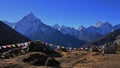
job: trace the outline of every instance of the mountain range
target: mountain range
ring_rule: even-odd
[[[60,26],[59,24],[54,24],[56,25],[50,26],[45,24],[32,13],[29,14],[24,17],[23,18],[23,19],[15,23],[10,23],[6,21],[2,21],[4,22],[11,27],[20,33],[33,40],[40,39],[38,40],[44,41],[50,43],[61,45],[65,45],[74,46],[80,47],[83,44],[87,42],[89,42],[99,38],[105,35],[106,35],[111,32],[117,29],[120,29],[120,24],[118,24],[114,26],[109,23],[106,21],[101,21],[97,22],[94,26],[87,27],[87,28],[83,26],[81,26],[77,29],[73,28],[74,27],[69,27],[64,25]]]
[[[64,25],[60,26],[57,24],[56,24],[53,26],[52,27],[57,30],[63,33],[64,34],[72,35],[73,36],[79,39],[87,41],[91,41],[99,38],[117,29],[120,29],[120,24],[113,26],[109,23],[106,21],[101,21],[97,22],[94,26],[88,26],[90,27],[86,28],[83,26],[81,26],[77,29],[71,27],[65,26]]]
[[[90,42],[82,46],[83,47],[89,47],[87,46],[91,45],[101,46],[105,44],[110,44],[114,45],[119,46],[120,49],[120,29],[118,29],[100,38]]]
[[[78,39],[73,36],[69,35],[66,35],[57,30],[54,29],[48,25],[44,24],[41,20],[36,17],[35,16],[33,13],[31,13],[26,16],[21,20],[15,23],[16,24],[10,27],[13,27],[14,26],[13,30],[14,29],[25,36],[33,40],[39,40],[49,43],[56,44],[56,45],[71,46],[79,47],[87,42],[84,41],[79,39]],[[8,22],[7,23],[9,26]]]

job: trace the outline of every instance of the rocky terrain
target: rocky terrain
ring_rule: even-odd
[[[60,52],[62,56],[62,57],[53,58],[49,57],[43,53],[41,52],[32,52],[22,55],[12,58],[8,59],[4,59],[0,60],[0,68],[120,68],[120,64],[119,66],[120,62],[117,60],[120,60],[120,54],[104,54],[104,55],[99,53],[93,52],[89,52],[91,53],[84,51],[73,51],[71,52]]]
[[[17,49],[11,49],[11,51],[9,50],[0,54],[0,68],[120,68],[120,62],[117,60],[120,60],[120,53],[112,54],[104,54],[100,52],[81,51],[75,51],[77,50],[71,51],[55,50],[52,49],[47,46],[44,45],[38,41],[34,41],[33,43],[32,41],[28,48],[30,49],[28,51],[16,48]]]
[[[101,46],[105,44],[109,44],[109,43],[118,47],[119,49],[120,45],[120,42],[119,44],[120,40],[120,29],[116,30],[112,32],[107,35],[104,36],[98,39],[88,43],[82,46],[84,47],[88,47],[89,45],[93,46],[91,45]]]

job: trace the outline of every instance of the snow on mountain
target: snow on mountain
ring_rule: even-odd
[[[78,38],[84,40],[88,41],[95,40],[95,39],[100,37],[101,36],[97,31],[97,29],[93,26],[89,26],[91,27],[81,29],[80,31],[79,29],[79,34]]]
[[[64,34],[68,34],[76,37],[83,40],[89,41],[94,40],[100,37],[109,33],[113,31],[113,30],[120,29],[120,25],[113,26],[109,23],[105,21],[100,21],[96,23],[95,26],[91,26],[87,28],[86,28],[83,26],[81,26],[77,29],[66,26],[62,25],[64,26],[59,26],[59,28],[57,23],[56,28],[53,29],[56,29],[63,33]]]
[[[98,21],[95,25],[96,28],[98,28],[102,26],[103,25],[107,24],[106,21],[101,22],[103,21]]]
[[[23,19],[16,23],[16,25],[14,29],[21,33],[22,34],[26,34],[28,32],[33,33],[34,32],[38,29],[40,24],[42,23],[40,19],[36,18],[33,13],[31,13],[29,14],[23,18]]]
[[[82,24],[78,29],[78,31],[83,31],[85,28]]]
[[[75,35],[77,33],[75,29],[71,27],[68,27],[64,25],[62,25],[60,31],[64,33],[65,34]]]
[[[112,31],[113,27],[111,24],[105,21],[103,22],[101,22],[101,21],[97,23],[95,27],[97,28],[97,32],[104,35],[110,33]]]
[[[56,24],[51,27],[57,30],[58,30],[62,27],[60,25]]]
[[[33,40],[38,40],[36,39],[50,43],[61,45],[65,45],[66,46],[70,44],[72,47],[74,44],[74,47],[80,47],[83,43],[84,45],[85,41],[80,40],[72,36],[68,35],[66,35],[55,29],[54,29],[51,27],[43,23],[42,22],[41,20],[36,17],[35,17],[33,13],[31,13],[26,16],[21,20],[17,22],[15,26],[15,30],[16,30],[27,37]],[[59,26],[60,25],[56,25],[54,26],[58,28]]]
[[[63,32],[61,33],[68,35],[66,34],[71,35],[77,37],[79,32],[79,31],[72,27],[64,26],[66,25],[58,26],[58,24],[55,25],[51,27],[53,28],[61,32]]]
[[[80,26],[78,29],[72,28],[74,27],[69,27],[64,25],[60,26],[59,24],[55,24],[55,25],[50,27],[49,25],[50,28],[48,28],[48,24],[46,27],[46,24],[42,23],[42,21],[36,17],[35,16],[33,13],[31,13],[29,14],[23,18],[23,19],[16,23],[10,23],[6,21],[4,21],[5,23],[19,32],[24,35],[29,36],[32,34],[33,35],[34,35],[33,33],[41,32],[45,34],[49,33],[48,32],[52,33],[51,29],[52,30],[55,31],[52,29],[54,29],[61,32],[62,33],[66,35],[70,35],[75,37],[79,39],[81,39],[87,41],[95,40],[96,39],[113,31],[117,29],[120,29],[120,24],[113,26],[109,23],[106,21],[101,21],[97,22],[94,26],[89,26],[91,27],[85,28],[84,26]],[[35,36],[34,38],[36,39]],[[31,37],[33,37],[32,35]]]

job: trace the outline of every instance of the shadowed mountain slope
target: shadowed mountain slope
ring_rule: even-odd
[[[104,45],[106,43],[116,43],[118,45],[120,45],[120,44],[118,44],[118,40],[120,40],[119,35],[120,37],[120,29],[116,30],[112,32],[107,35],[104,36],[98,39],[88,43],[82,46],[85,47],[86,47],[90,45],[98,45],[96,46],[100,45]]]
[[[5,24],[1,21],[0,22],[0,45],[5,45],[15,43],[17,43],[29,41],[31,40],[29,39],[16,31],[7,25]]]

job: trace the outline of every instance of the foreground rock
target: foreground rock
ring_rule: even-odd
[[[45,68],[48,67],[46,68],[51,67],[53,68],[54,67],[59,68],[60,63],[53,58],[52,58],[41,52],[30,52],[28,53],[23,55],[17,56],[13,58],[8,59],[4,59],[0,60],[0,68]]]
[[[51,57],[61,57],[61,54],[57,52],[53,49],[52,49],[47,45],[43,44],[39,41],[33,41],[35,42],[31,42],[31,44],[29,46],[29,51],[32,52],[42,52],[46,54]]]
[[[55,67],[59,67],[60,63],[54,59],[50,57],[49,57],[46,55],[42,53],[34,53],[36,54],[32,54],[28,57],[23,60],[25,62],[33,65],[40,66],[48,66]]]

